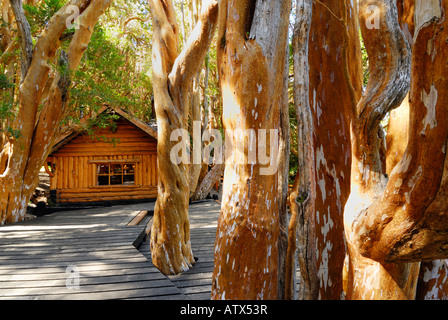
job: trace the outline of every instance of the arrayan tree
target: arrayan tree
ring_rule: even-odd
[[[446,258],[446,243],[448,239],[446,232],[446,145],[448,136],[446,99],[447,95],[447,22],[445,14],[448,5],[447,1],[415,1],[415,29],[412,53],[398,24],[397,11],[394,1],[379,3],[372,1],[362,1],[360,7],[361,28],[369,4],[373,4],[380,8],[380,30],[362,30],[372,64],[372,71],[367,89],[357,108],[357,118],[352,122],[353,140],[352,193],[346,207],[345,218],[347,240],[349,251],[349,263],[347,297],[353,299],[414,299],[420,262]],[[387,176],[384,155],[381,151],[383,142],[378,130],[380,121],[389,110],[399,106],[407,91],[408,77],[406,73],[410,67],[409,122],[407,147],[400,160]],[[378,48],[381,40],[384,49]]]
[[[289,194],[289,238],[286,237],[286,207],[289,139],[287,86],[288,78],[288,27],[292,1],[236,0],[208,0],[190,17],[197,23],[186,40],[184,17],[180,36],[173,0],[149,0],[153,32],[152,70],[158,128],[158,152],[159,184],[151,236],[152,261],[164,274],[175,274],[188,270],[196,263],[191,249],[188,213],[191,180],[197,180],[201,164],[190,165],[189,137],[184,134],[199,117],[198,108],[191,110],[192,100],[197,108],[199,95],[192,90],[218,25],[217,66],[223,103],[222,123],[225,131],[224,164],[217,163],[197,189],[194,197],[203,198],[225,169],[221,211],[214,250],[215,258],[212,287],[212,299],[261,299],[294,298],[296,259],[300,268],[299,299],[412,299],[420,297],[440,298],[448,296],[447,286],[440,283],[447,271],[448,243],[448,160],[446,156],[448,137],[448,22],[447,18],[448,0],[337,0],[331,1],[295,0],[295,24],[292,45],[294,57],[294,101],[298,123],[298,173]],[[77,69],[98,20],[113,0],[72,0],[55,12],[40,35],[34,39],[20,0],[0,0],[2,15],[0,47],[1,146],[0,161],[0,224],[24,220],[28,200],[37,185],[39,171],[59,134],[61,120],[67,115],[72,72]],[[369,78],[364,89],[359,29],[368,54]],[[66,32],[78,13],[80,18],[73,33]],[[381,123],[390,114],[387,136]],[[16,85],[4,81],[8,77],[13,78],[16,71]],[[189,2],[198,9],[199,0]],[[20,48],[20,60],[13,54]],[[5,112],[5,101],[11,105]],[[179,52],[181,37],[184,45]]]
[[[221,90],[223,97],[223,124],[226,131],[225,151],[226,155],[222,204],[215,245],[215,261],[212,288],[212,299],[274,299],[278,298],[280,216],[279,211],[280,199],[278,191],[279,178],[276,143],[278,143],[280,130],[280,113],[285,102],[284,96],[287,35],[291,1],[223,0],[219,3],[218,66]]]
[[[292,296],[293,255],[297,244],[301,276],[300,299],[336,299],[343,297],[350,299],[412,299],[416,297],[416,290],[421,261],[431,262],[421,271],[420,279],[427,283],[419,286],[419,290],[433,290],[427,295],[420,291],[420,297],[440,298],[445,292],[438,278],[447,274],[444,261],[429,261],[446,258],[446,153],[447,133],[446,82],[447,60],[446,1],[377,1],[363,0],[353,7],[348,1],[314,2],[310,11],[312,1],[297,1],[296,26],[294,37],[295,102],[299,124],[299,138],[303,144],[299,150],[299,171],[290,196],[291,217],[288,259],[287,298]],[[369,80],[365,90],[361,90],[362,78],[357,21],[358,13],[360,27],[369,58]],[[391,110],[400,106],[409,90],[409,103],[405,101],[403,109],[391,116],[387,145],[381,122]],[[347,255],[344,266],[342,253]],[[297,231],[299,242],[294,243]]]
[[[49,21],[34,45],[29,24],[25,16],[21,0],[10,0],[13,15],[20,40],[21,57],[20,62],[21,71],[16,100],[18,104],[12,110],[8,118],[2,119],[2,130],[0,162],[0,224],[18,221],[24,219],[28,202],[38,183],[38,177],[39,171],[47,157],[59,132],[61,120],[68,111],[68,89],[70,85],[70,76],[72,71],[76,70],[87,47],[95,25],[101,15],[108,7],[113,0],[75,0],[68,2],[57,11]],[[78,16],[78,23],[67,50],[61,50],[61,44],[65,37],[64,33],[68,27],[73,27],[73,21]],[[12,62],[9,58],[1,62]],[[4,10],[8,9],[3,2]],[[10,26],[14,23],[10,20]]]
[[[153,24],[153,83],[158,130],[158,166],[159,170],[158,195],[154,215],[154,220],[151,232],[151,250],[153,263],[165,274],[176,274],[187,270],[193,266],[195,262],[191,247],[188,213],[189,195],[189,170],[187,148],[187,139],[181,134],[188,129],[189,99],[193,79],[196,75],[203,61],[212,40],[217,23],[218,11],[218,1],[212,0],[203,4],[201,14],[182,51],[178,53],[179,31],[172,0],[149,0]],[[183,144],[181,153],[174,154],[175,145]],[[182,138],[180,143],[176,138]]]
[[[342,273],[344,264],[345,252],[343,217],[344,207],[350,192],[350,169],[351,159],[350,136],[350,115],[361,95],[362,85],[362,76],[356,2],[342,1],[334,1],[323,3],[316,1],[298,0],[296,6],[296,22],[293,39],[294,61],[294,101],[298,120],[299,158],[298,173],[291,191],[289,204],[291,212],[287,268],[288,272],[286,297],[293,298],[295,240],[297,232],[297,253],[300,270],[299,299],[340,299],[343,295]]]

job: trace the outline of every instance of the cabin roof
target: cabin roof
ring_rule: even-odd
[[[130,122],[138,128],[150,136],[157,140],[158,139],[157,130],[157,126],[149,124],[142,121],[121,108],[119,107],[104,106],[93,116],[95,117],[105,112],[114,112],[124,118]],[[81,124],[74,127],[65,132],[57,139],[55,144],[50,154],[50,155],[54,153],[74,139],[80,134],[82,133],[82,125],[92,116],[88,116],[80,120]]]

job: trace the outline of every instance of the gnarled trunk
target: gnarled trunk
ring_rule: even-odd
[[[39,172],[53,146],[54,140],[59,132],[59,123],[67,112],[68,88],[70,82],[69,75],[58,72],[51,74],[50,62],[54,60],[56,52],[60,45],[60,37],[67,27],[68,22],[71,12],[66,8],[70,5],[77,6],[80,12],[79,25],[66,53],[62,53],[58,64],[66,70],[75,70],[78,66],[81,58],[88,44],[95,25],[99,17],[107,8],[112,0],[96,1],[78,0],[65,5],[51,18],[45,31],[38,40],[33,51],[31,35],[23,12],[21,0],[12,2],[22,41],[22,83],[19,90],[19,107],[12,127],[21,134],[16,138],[11,137],[3,143],[10,146],[2,151],[2,161],[4,165],[0,174],[0,224],[19,221],[24,219],[28,202],[38,183]],[[44,107],[39,112],[39,106]]]
[[[159,173],[158,196],[155,207],[154,218],[151,234],[151,250],[153,263],[165,274],[176,274],[189,269],[195,262],[191,247],[188,213],[189,193],[189,166],[183,159],[188,158],[186,144],[191,142],[183,136],[181,132],[187,132],[187,116],[189,111],[188,94],[191,88],[192,80],[205,56],[212,40],[218,14],[218,1],[209,1],[203,7],[203,11],[198,23],[192,32],[182,52],[178,54],[178,29],[172,0],[150,0],[150,5],[154,29],[153,52],[153,81],[158,128],[158,163]],[[179,142],[172,140],[172,136],[181,133],[182,158],[176,159],[178,155],[175,151]]]
[[[330,2],[313,2],[308,48],[309,78],[309,91],[307,87],[307,81],[303,74],[307,72],[305,44],[306,23],[302,26],[305,30],[300,36],[295,32],[294,41],[295,101],[298,119],[300,148],[298,173],[290,197],[290,205],[292,216],[290,227],[290,242],[293,246],[294,229],[298,228],[298,255],[301,273],[300,299],[340,299],[343,295],[342,274],[345,256],[343,210],[350,191],[350,163],[351,159],[350,136],[350,120],[361,94],[362,77],[358,26],[356,16],[357,6],[347,1],[332,1]],[[289,261],[293,260],[290,252]],[[291,265],[289,271],[294,272]]]
[[[226,0],[220,2],[220,9],[218,47],[218,59],[220,82],[223,99],[223,122],[225,130],[236,130],[233,135],[226,134],[226,153],[233,152],[233,159],[226,158],[221,214],[219,219],[215,249],[215,262],[212,287],[212,299],[276,299],[278,294],[278,273],[279,209],[277,160],[278,154],[274,146],[279,134],[281,103],[285,103],[283,96],[286,45],[289,13],[291,9],[291,1],[242,1]]]
[[[381,136],[376,134],[379,122],[386,112],[399,105],[408,90],[397,90],[401,87],[405,89],[406,77],[400,75],[406,67],[397,63],[410,49],[402,45],[405,38],[397,25],[398,19],[394,11],[395,2],[386,3],[385,17],[381,16],[381,28],[375,33],[362,32],[371,57],[381,57],[380,53],[385,51],[391,53],[382,57],[382,62],[375,58],[372,65],[376,78],[370,79],[366,94],[358,109],[357,125],[354,129],[354,155],[351,196],[346,208],[346,231],[350,257],[349,286],[348,297],[354,299],[414,299],[420,261],[444,258],[448,255],[444,249],[447,239],[445,218],[446,202],[442,201],[446,191],[446,144],[448,135],[446,102],[447,84],[444,75],[447,71],[448,50],[444,41],[447,37],[447,21],[444,15],[447,4],[439,1],[415,1],[415,32],[412,59],[410,98],[410,122],[407,148],[399,162],[390,173],[389,179],[384,175],[386,171],[384,163],[378,157],[381,147]],[[398,46],[386,41],[386,48],[379,50],[378,39],[395,39]],[[387,15],[390,8],[393,15]],[[387,34],[380,37],[382,31]],[[371,2],[363,1],[367,5]]]

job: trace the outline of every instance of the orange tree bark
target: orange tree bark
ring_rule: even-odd
[[[447,262],[448,262],[445,258],[444,260],[439,260],[428,262],[421,262],[421,268],[417,285],[416,300],[448,300],[448,282],[446,281],[448,274],[448,269]]]
[[[64,5],[50,20],[46,29],[33,47],[29,26],[24,15],[21,1],[15,0],[10,2],[13,8],[21,39],[22,57],[22,76],[18,96],[18,107],[11,127],[21,134],[17,137],[9,137],[4,143],[1,159],[6,159],[0,175],[0,224],[18,221],[24,219],[28,202],[38,183],[38,173],[53,145],[55,138],[59,132],[59,124],[67,110],[68,88],[70,83],[69,72],[76,69],[89,41],[95,25],[99,17],[107,8],[112,0],[95,1],[79,0]],[[60,38],[62,33],[66,30],[71,11],[66,8],[70,5],[78,6],[80,14],[80,28],[77,29],[66,53],[62,53],[59,60],[60,68],[67,71],[53,70],[51,64],[61,43]]]
[[[179,142],[170,140],[174,130],[187,130],[187,117],[189,112],[188,97],[193,78],[199,69],[212,40],[218,14],[218,1],[209,1],[204,4],[202,14],[196,26],[192,32],[182,52],[178,54],[178,29],[172,0],[149,0],[154,29],[153,52],[153,81],[158,128],[158,163],[159,173],[158,196],[155,207],[154,220],[151,232],[151,248],[153,264],[165,274],[176,274],[187,270],[192,267],[195,261],[191,249],[188,213],[189,191],[189,163],[172,161],[171,156],[172,150]],[[187,144],[191,142],[183,140],[179,143]],[[182,154],[184,158],[189,156]]]
[[[290,197],[290,205],[292,216],[290,227],[290,243],[292,243],[296,227],[298,231],[298,257],[301,273],[300,299],[339,299],[343,294],[342,272],[345,258],[343,211],[350,192],[350,168],[351,158],[350,135],[350,120],[361,93],[362,77],[356,3],[352,4],[348,1],[332,1],[330,2],[313,2],[309,41],[309,90],[305,88],[307,82],[301,80],[307,67],[303,64],[304,58],[294,61],[295,81],[295,101],[299,125],[299,138],[304,147],[299,154],[299,170]],[[299,50],[304,47],[303,39],[297,40],[305,35],[294,35],[295,60],[305,53]],[[302,102],[309,97],[309,103]]]
[[[391,112],[387,130],[387,174],[389,175],[395,166],[401,159],[406,149],[408,141],[409,119],[409,99],[407,97],[400,107]],[[416,299],[447,299],[448,295],[448,286],[446,282],[446,260],[436,260],[434,261],[423,261],[420,266],[420,272],[417,286]],[[414,30],[414,12],[415,0],[397,0],[400,25],[407,38],[413,44]]]
[[[279,227],[278,174],[275,161],[279,155],[272,151],[272,138],[277,139],[280,122],[279,118],[283,93],[288,18],[291,8],[291,1],[244,1],[226,0],[220,2],[218,46],[218,61],[221,91],[223,96],[223,123],[226,130],[242,129],[242,131],[226,137],[226,155],[231,152],[241,160],[232,164],[226,157],[222,203],[215,245],[215,262],[212,286],[212,299],[276,299],[278,295],[278,249]],[[258,157],[256,162],[249,158],[249,148],[244,145],[244,134],[251,130],[260,133],[260,129],[266,129],[268,142],[265,146],[253,143]],[[266,166],[260,163],[260,153],[264,154],[271,162]]]
[[[318,286],[310,280],[317,277],[313,263],[316,258],[316,250],[308,251],[308,243],[313,233],[311,226],[313,226],[315,190],[316,186],[314,170],[314,142],[313,137],[310,133],[314,132],[313,117],[310,106],[309,93],[309,66],[308,59],[309,37],[312,15],[312,0],[296,0],[296,18],[292,42],[294,63],[294,101],[298,125],[298,138],[297,156],[299,161],[298,170],[289,198],[289,206],[291,214],[288,231],[288,243],[286,261],[285,299],[297,298],[301,300],[309,300],[318,295]],[[298,295],[296,295],[296,260],[299,264],[301,276]]]
[[[411,299],[415,297],[419,261],[447,258],[445,247],[447,239],[445,216],[447,202],[442,200],[446,195],[446,144],[448,135],[446,97],[448,88],[446,78],[448,49],[445,42],[447,37],[446,2],[432,1],[415,1],[415,33],[412,60],[410,96],[410,117],[407,148],[401,159],[391,172],[388,180],[384,175],[385,169],[373,154],[380,142],[375,130],[371,130],[370,137],[367,129],[375,129],[382,114],[400,102],[397,96],[397,90],[405,78],[392,80],[404,67],[398,68],[393,60],[408,51],[400,44],[397,49],[387,43],[384,51],[392,53],[386,56],[386,63],[376,60],[373,64],[384,68],[376,71],[377,78],[365,96],[373,98],[370,104],[359,103],[357,128],[354,137],[355,145],[351,200],[346,211],[346,226],[347,240],[350,253],[349,289],[348,296],[353,299]],[[370,56],[378,55],[375,34],[364,35],[367,47],[371,46]],[[387,83],[395,83],[392,90],[382,98],[374,92],[373,86],[387,88]],[[395,26],[384,26],[384,31],[399,35]],[[397,44],[402,41],[399,36]]]

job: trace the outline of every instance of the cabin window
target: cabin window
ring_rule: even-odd
[[[113,186],[122,185],[126,186],[135,184],[135,164],[131,163],[115,164],[107,163],[109,164],[97,164],[97,186]]]

